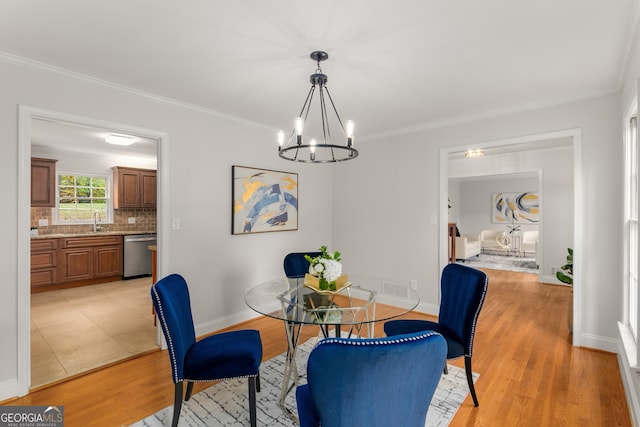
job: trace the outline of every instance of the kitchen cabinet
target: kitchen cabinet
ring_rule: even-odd
[[[57,160],[38,158],[31,158],[31,207],[55,207],[56,172],[56,164]]]
[[[97,236],[62,238],[60,246],[60,271],[59,279],[60,283],[78,281],[99,282],[105,278],[113,277],[119,280],[123,273],[123,243],[121,234],[116,236]]]
[[[122,167],[117,166],[112,168],[113,172],[114,204],[114,209],[125,208],[156,208],[157,202],[156,190],[157,182],[157,175],[155,170],[142,169]]]
[[[58,280],[58,239],[42,239],[40,240],[32,240],[31,245],[31,285],[32,289],[42,288],[56,284]]]

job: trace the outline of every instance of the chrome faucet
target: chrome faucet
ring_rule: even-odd
[[[93,232],[97,232],[98,231],[98,227],[97,222],[102,220],[101,215],[99,211],[96,211],[94,215],[94,223]]]

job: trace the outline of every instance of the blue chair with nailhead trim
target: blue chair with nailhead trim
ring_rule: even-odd
[[[187,390],[184,400],[188,401],[191,396],[194,382],[206,382],[248,377],[250,416],[251,426],[256,427],[256,391],[260,391],[259,368],[262,357],[262,344],[258,330],[245,330],[214,334],[197,341],[193,321],[187,284],[184,278],[176,273],[163,278],[151,287],[151,298],[167,343],[172,372],[172,378],[175,385],[174,408],[172,426],[177,426],[183,400],[183,383],[187,380]]]
[[[448,348],[447,359],[452,359],[464,356],[466,376],[472,398],[475,406],[479,406],[472,377],[472,366],[471,362],[474,337],[477,320],[485,298],[488,286],[488,280],[486,274],[479,270],[459,264],[448,264],[443,270],[441,280],[441,300],[438,321],[434,322],[423,320],[395,320],[387,321],[384,325],[385,335],[390,336],[428,330],[434,330],[441,334],[446,339]]]
[[[446,355],[446,342],[440,334],[430,331],[391,337],[364,339],[342,338],[322,339],[310,353],[307,366],[307,384],[297,387],[296,396],[300,427],[377,426],[424,427],[429,406],[440,379]]]

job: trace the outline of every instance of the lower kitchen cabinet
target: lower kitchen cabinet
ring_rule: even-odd
[[[94,277],[99,278],[99,277],[122,276],[123,274],[123,247],[121,242],[118,246],[112,246],[98,247],[94,248]]]
[[[40,240],[33,240],[31,243],[31,288],[44,288],[48,286],[55,285],[58,281],[58,239],[44,239]]]
[[[97,279],[115,276],[121,277],[123,273],[123,251],[122,236],[100,236],[61,238],[61,257],[60,282]]]
[[[31,239],[31,286],[32,292],[37,292],[89,284],[94,284],[116,280],[121,280],[123,273],[123,235],[109,235],[107,236],[86,236],[62,238]]]

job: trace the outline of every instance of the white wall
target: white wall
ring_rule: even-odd
[[[332,173],[331,167],[298,164],[281,160],[277,155],[274,130],[246,122],[232,121],[209,112],[140,95],[107,85],[0,58],[0,178],[5,184],[0,191],[4,208],[0,225],[3,244],[0,248],[0,270],[3,275],[0,306],[0,401],[19,393],[18,364],[18,331],[29,331],[29,323],[18,320],[19,295],[28,295],[28,228],[19,230],[18,208],[29,196],[18,192],[28,178],[29,152],[20,153],[18,143],[18,105],[24,105],[153,130],[167,135],[159,162],[161,206],[166,206],[166,212],[159,212],[159,227],[161,273],[177,272],[183,274],[191,285],[194,317],[200,334],[258,315],[245,307],[243,291],[263,280],[282,275],[282,259],[287,252],[314,249],[323,244],[331,246],[332,212],[331,188],[325,184]],[[295,231],[231,236],[231,168],[234,164],[295,172],[299,172],[299,230]],[[171,217],[181,217],[181,230],[171,232],[169,222]],[[27,265],[27,271],[20,275],[18,269],[19,264]]]
[[[461,191],[461,182],[456,180],[450,180],[449,184],[448,193],[448,201],[450,206],[451,206],[448,210],[448,222],[452,222],[459,223],[461,214],[462,205],[462,201],[460,193]]]
[[[479,178],[472,180],[466,180],[459,183],[461,199],[460,202],[460,215],[459,228],[461,232],[478,234],[480,231],[490,229],[499,229],[507,232],[507,225],[511,226],[511,223],[492,223],[492,206],[494,194],[508,192],[538,192],[538,177],[533,178],[491,179],[485,179]],[[521,230],[538,230],[538,224],[520,222]]]
[[[580,208],[585,222],[577,239],[576,269],[577,320],[575,333],[577,344],[616,351],[617,347],[616,321],[620,312],[622,299],[621,244],[622,227],[619,216],[612,213],[611,206],[621,206],[622,138],[619,123],[620,111],[617,94],[579,102],[440,128],[361,143],[361,159],[335,171],[334,180],[334,245],[349,253],[350,268],[361,271],[370,268],[374,259],[379,272],[404,281],[417,278],[421,301],[430,306],[438,305],[438,280],[443,260],[440,255],[446,218],[439,219],[437,224],[430,224],[430,216],[441,216],[440,200],[446,201],[447,193],[440,194],[440,149],[477,145],[484,142],[508,140],[547,133],[580,129],[581,141],[579,183],[585,189]]]

